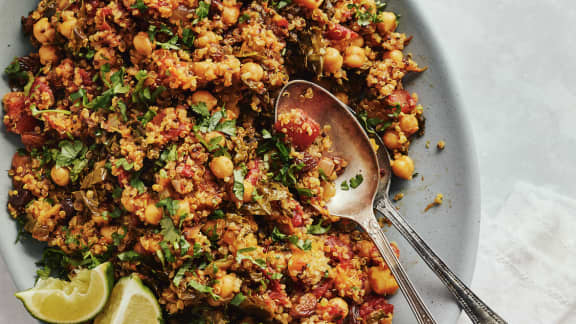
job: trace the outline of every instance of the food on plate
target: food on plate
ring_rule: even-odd
[[[112,262],[116,279],[127,277],[143,282],[158,300],[165,318],[174,321],[195,316],[218,324],[270,320],[283,323],[340,323],[391,323],[394,309],[387,299],[398,287],[372,242],[351,223],[330,215],[325,206],[338,189],[352,191],[362,183],[362,174],[345,181],[346,188],[335,188],[334,181],[348,164],[333,151],[326,127],[306,116],[305,107],[295,107],[274,122],[274,102],[282,86],[292,79],[307,78],[321,84],[354,109],[367,132],[380,136],[393,154],[392,170],[397,177],[410,180],[416,167],[408,154],[410,139],[422,132],[423,115],[417,96],[403,89],[402,80],[407,73],[423,71],[404,50],[411,38],[396,31],[399,19],[379,1],[336,0],[254,1],[182,1],[178,0],[68,1],[42,0],[22,23],[36,50],[15,60],[5,69],[13,91],[3,96],[5,129],[20,136],[24,147],[14,155],[10,172],[14,187],[9,194],[8,210],[32,238],[49,244],[40,263],[39,277],[78,277],[75,271]],[[122,309],[115,300],[110,307]]]

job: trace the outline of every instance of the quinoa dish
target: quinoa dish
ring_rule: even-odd
[[[67,278],[77,270],[112,262],[116,279],[135,274],[153,291],[168,323],[392,323],[393,307],[387,300],[399,288],[372,241],[352,223],[331,215],[325,206],[338,189],[351,192],[363,182],[360,174],[335,187],[334,182],[348,164],[332,150],[326,126],[309,118],[300,106],[274,120],[274,104],[281,88],[292,79],[307,79],[322,85],[355,110],[366,131],[381,138],[393,157],[392,169],[397,178],[411,180],[415,166],[408,153],[411,138],[423,132],[423,115],[417,96],[404,90],[402,80],[407,73],[423,71],[404,50],[411,38],[397,31],[400,19],[379,0],[275,0],[261,1],[215,0],[41,0],[35,10],[22,19],[23,29],[35,49],[26,56],[15,58],[5,71],[12,90],[3,97],[5,129],[20,136],[23,148],[14,154],[9,174],[14,184],[9,194],[8,211],[20,226],[22,238],[46,242],[37,276]]]

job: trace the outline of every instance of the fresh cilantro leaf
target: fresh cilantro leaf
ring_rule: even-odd
[[[194,112],[203,117],[207,117],[210,116],[210,113],[208,109],[206,104],[203,102],[199,102],[195,104],[192,104],[190,107]]]
[[[209,220],[220,219],[224,219],[225,217],[225,215],[223,211],[219,209],[217,210],[215,210],[209,217],[208,216]]]
[[[341,183],[340,188],[340,189],[344,191],[348,191],[350,189],[348,183],[348,182],[349,181],[345,180]]]
[[[230,301],[230,305],[231,304],[235,306],[239,306],[246,298],[240,291],[239,293],[234,296],[234,298]]]
[[[354,178],[353,176],[350,180],[349,179],[350,187],[354,189],[358,187],[363,181],[363,177],[361,174],[357,174]]]
[[[119,110],[124,122],[126,122],[128,121],[127,112],[127,105],[122,100],[118,100],[117,105],[119,109]]]
[[[240,249],[236,252],[239,253],[246,253],[251,252],[256,250],[256,247],[250,247],[246,248]]]
[[[180,234],[174,225],[172,219],[168,217],[163,217],[160,222],[161,228],[162,228],[160,232],[163,236],[163,241],[165,242],[174,243],[178,241],[180,237]]]
[[[192,280],[188,282],[188,286],[192,288],[201,293],[206,293],[210,295],[214,300],[219,300],[221,296],[216,295],[213,291],[213,288],[199,283],[193,280]]]
[[[22,70],[20,64],[19,60],[16,56],[13,60],[5,69],[5,73],[10,80],[19,81],[17,82],[21,85],[29,81],[29,74],[25,71]]]
[[[297,236],[295,235],[291,235],[288,239],[290,243],[294,244],[297,247],[302,250],[306,251],[311,249],[311,243],[313,243],[309,240],[308,239],[304,241]]]
[[[178,145],[174,144],[169,147],[169,148],[165,150],[161,153],[160,158],[161,160],[167,162],[176,161],[178,156],[177,153],[177,146]]]
[[[138,0],[130,7],[133,9],[137,9],[142,12],[146,11],[148,9],[147,5],[142,1],[144,0]]]
[[[125,251],[127,252],[123,252],[117,255],[118,259],[122,261],[136,261],[140,259],[141,257],[142,256],[138,253],[134,251]]]
[[[195,36],[194,35],[191,29],[187,28],[185,28],[182,33],[182,44],[191,49],[194,47]]]
[[[233,188],[233,192],[237,199],[241,201],[244,199],[244,178],[245,174],[244,170],[240,169],[236,169],[238,170],[234,170],[233,174],[234,178]]]
[[[310,189],[306,188],[296,188],[297,191],[300,196],[305,197],[313,197],[315,196],[314,192]]]
[[[283,277],[282,273],[278,273],[276,272],[271,275],[271,279],[275,280],[279,280]]]
[[[178,287],[186,272],[190,271],[192,264],[192,262],[191,261],[187,261],[179,268],[173,279],[173,282],[176,287]]]
[[[195,9],[196,19],[194,19],[193,24],[195,24],[207,17],[208,17],[210,6],[211,5],[204,1],[200,1],[196,10]]]
[[[142,193],[146,192],[146,187],[142,180],[136,176],[133,176],[130,181],[130,186],[137,189],[139,193],[140,194],[144,194]]]
[[[159,244],[160,246],[165,260],[170,263],[175,261],[175,258],[172,253],[169,246],[167,245],[166,241],[161,241]]]
[[[172,216],[176,215],[177,211],[179,207],[179,202],[178,200],[174,200],[170,198],[166,198],[160,201],[155,205],[159,207],[164,207],[168,214]]]
[[[331,228],[331,224],[330,224],[326,227],[322,227],[322,221],[321,221],[317,224],[313,224],[308,226],[307,229],[307,233],[310,234],[319,235],[327,233],[330,229]]]
[[[235,136],[236,134],[236,121],[234,120],[225,120],[217,125],[215,128],[216,131],[219,131],[230,136]]]
[[[240,24],[247,22],[249,22],[251,17],[247,14],[245,13],[243,14],[239,17],[238,22]]]
[[[274,227],[274,228],[271,234],[271,237],[273,241],[278,242],[285,240],[287,237],[287,235],[282,233],[277,227]]]
[[[157,112],[151,109],[149,109],[140,119],[141,124],[144,126],[147,124],[156,116]]]
[[[59,143],[60,151],[56,157],[56,163],[58,167],[68,166],[72,164],[76,159],[81,158],[83,152],[85,153],[87,149],[81,141],[73,141],[75,142],[65,140]]]
[[[122,167],[125,171],[129,171],[132,170],[133,166],[133,163],[129,162],[124,158],[120,158],[122,159],[117,159],[115,162],[116,167]]]
[[[76,92],[71,94],[69,98],[73,102],[75,106],[79,106],[80,104],[83,106],[87,106],[89,102],[88,101],[87,93],[85,89],[81,88]]]

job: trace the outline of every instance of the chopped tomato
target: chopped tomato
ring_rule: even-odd
[[[411,113],[414,109],[417,103],[415,99],[405,90],[396,90],[386,98],[386,103],[390,106],[400,106],[403,113]]]
[[[32,116],[26,104],[26,98],[23,93],[17,92],[13,92],[8,94],[4,97],[3,102],[6,112],[6,118],[4,118],[4,123],[10,132],[12,132],[21,135],[33,133],[36,126],[39,126],[39,121]],[[38,138],[27,138],[28,143],[37,142]]]
[[[304,225],[303,215],[303,211],[301,206],[299,205],[298,204],[294,211],[292,219],[292,222],[293,226],[298,227],[300,227]]]
[[[194,171],[193,171],[191,166],[183,163],[184,164],[180,164],[177,168],[177,171],[184,177],[188,178],[192,178],[194,174]]]
[[[358,37],[358,34],[350,29],[339,24],[334,24],[336,25],[331,26],[325,34],[326,38],[330,39],[331,40],[337,40],[335,41],[346,39],[354,39]]]
[[[320,125],[300,109],[294,109],[289,112],[280,115],[278,120],[275,124],[275,129],[279,132],[286,134],[290,142],[300,149],[304,150],[311,145],[320,133]]]
[[[393,313],[394,307],[392,304],[389,304],[386,298],[382,296],[371,295],[365,299],[364,303],[360,307],[359,312],[359,316],[363,319],[367,319],[371,314],[377,311],[381,311],[385,313],[385,314],[389,314]]]

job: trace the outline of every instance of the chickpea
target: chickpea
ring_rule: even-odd
[[[58,185],[59,186],[66,186],[69,184],[70,180],[70,172],[67,167],[63,167],[53,166],[51,170],[50,175],[54,183]]]
[[[409,136],[415,133],[419,130],[419,127],[417,118],[413,115],[402,115],[400,118],[399,125],[401,130],[408,136]]]
[[[330,47],[328,47],[323,57],[324,61],[324,71],[330,73],[334,73],[338,72],[342,68],[343,62],[343,58],[340,54],[340,53],[337,49]]]
[[[240,290],[241,281],[234,273],[230,273],[225,275],[218,279],[218,282],[214,286],[214,290],[220,297],[225,298],[231,297],[234,293]]]
[[[364,41],[363,37],[359,36],[355,38],[354,38],[350,41],[350,45],[361,47],[365,46],[364,45]]]
[[[404,155],[401,155],[391,162],[391,166],[393,173],[398,177],[407,180],[411,180],[414,172],[414,163],[412,159],[408,156]]]
[[[191,101],[193,104],[197,104],[201,102],[203,102],[207,107],[210,110],[217,106],[218,100],[208,91],[204,90],[201,90],[194,92],[191,97]]]
[[[55,29],[51,25],[47,17],[45,17],[36,22],[33,27],[33,34],[37,41],[43,44],[47,44],[54,41],[55,33]]]
[[[209,143],[214,140],[218,142],[214,144],[216,144],[222,146],[224,146],[226,143],[225,135],[217,131],[213,131],[208,133],[204,136],[204,140],[208,143]],[[218,140],[215,139],[219,138],[218,139]]]
[[[324,0],[297,0],[296,2],[299,6],[304,7],[310,9],[316,9],[320,7],[323,1]]]
[[[263,77],[264,75],[264,71],[263,69],[259,64],[251,62],[249,62],[242,65],[241,70],[241,77],[243,80],[259,82]]]
[[[365,63],[366,59],[366,55],[364,49],[360,47],[356,46],[350,46],[345,50],[344,61],[344,65],[351,68],[360,68]]]
[[[380,266],[378,267],[373,267],[369,268],[368,273],[368,281],[372,290],[376,293],[382,295],[391,295],[395,293],[398,289],[398,285],[396,281],[392,275],[389,269]]]
[[[383,136],[383,141],[385,145],[388,149],[394,150],[395,149],[399,149],[402,147],[402,143],[400,141],[400,137],[398,133],[396,131],[392,130],[386,130]]]
[[[393,50],[385,53],[384,57],[385,59],[389,59],[393,61],[397,64],[401,64],[403,61],[404,56],[401,50]]]
[[[98,69],[102,66],[106,64],[113,65],[115,62],[115,55],[114,50],[113,50],[109,48],[101,48],[95,53],[94,58],[94,67]]]
[[[149,36],[146,32],[140,32],[134,37],[133,42],[133,44],[135,49],[137,53],[143,56],[149,56],[152,54],[153,46]]]
[[[113,239],[112,234],[117,233],[118,231],[118,227],[116,226],[105,226],[100,229],[100,233],[104,240],[109,244],[113,242]]]
[[[345,319],[349,312],[349,308],[347,302],[343,299],[339,297],[336,297],[331,299],[328,302],[329,307],[332,308],[331,315],[332,313],[332,319]]]
[[[224,6],[222,13],[222,22],[226,25],[235,25],[238,20],[240,13],[240,9],[235,5],[233,6]]]
[[[233,172],[234,165],[231,159],[225,156],[214,157],[210,163],[210,168],[213,174],[218,178],[223,179],[232,176]]]
[[[243,184],[244,186],[243,202],[250,202],[252,199],[252,195],[254,190],[254,186],[252,184],[249,180],[244,180]]]
[[[203,48],[213,43],[218,43],[219,39],[218,35],[213,32],[209,31],[208,31],[199,35],[197,39],[195,41],[195,46],[198,48]]]
[[[74,17],[74,12],[72,11],[64,11],[63,10],[62,15],[63,22],[58,25],[58,31],[64,36],[69,39],[72,39],[74,35],[74,29],[79,21]]]
[[[217,65],[216,63],[209,61],[201,61],[199,62],[194,62],[193,65],[193,70],[194,72],[199,78],[200,79],[204,81],[210,81],[216,79],[217,77],[216,73]]]
[[[47,45],[44,45],[40,47],[39,51],[39,55],[40,61],[42,65],[47,65],[52,63],[56,63],[58,60],[58,56],[56,47]]]
[[[378,31],[382,34],[390,33],[395,31],[397,27],[397,16],[392,12],[383,12],[379,14],[380,21],[377,25],[377,27]]]
[[[150,224],[155,225],[159,224],[161,219],[162,219],[163,213],[161,208],[157,207],[155,203],[151,202],[146,207],[144,213],[144,221]]]

